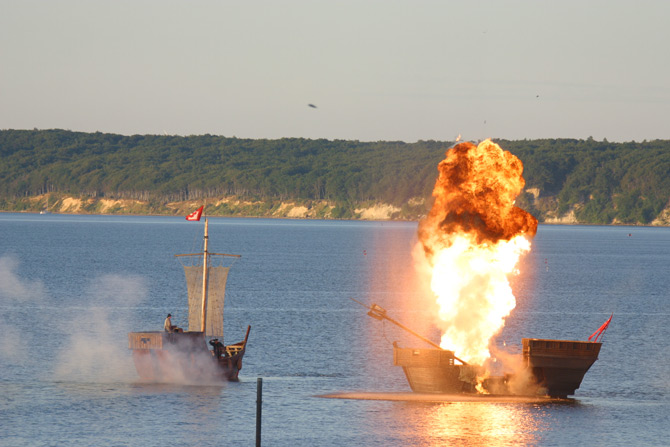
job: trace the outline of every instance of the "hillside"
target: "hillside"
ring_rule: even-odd
[[[301,139],[259,140],[231,138],[210,135],[190,136],[123,135],[49,130],[2,130],[0,134],[0,211],[38,211],[48,206],[52,212],[76,213],[185,214],[196,204],[207,203],[207,215],[356,219],[417,219],[426,213],[437,172],[437,165],[453,142],[420,141],[415,143]],[[517,202],[543,222],[563,222],[609,224],[667,224],[670,193],[670,141],[616,143],[566,139],[494,141],[516,155],[523,161],[526,190]]]

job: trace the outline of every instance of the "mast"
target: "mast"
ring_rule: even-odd
[[[179,254],[175,255],[180,261],[184,269],[188,295],[188,313],[189,331],[202,332],[210,336],[223,336],[223,311],[226,283],[231,262],[223,262],[227,258],[240,258],[240,255],[210,252],[208,248],[208,220],[205,218],[204,241],[203,248],[199,253]],[[212,289],[210,294],[210,285]]]
[[[206,331],[206,321],[207,299],[208,273],[207,262],[208,264],[208,221],[206,218],[205,223],[204,241],[203,264],[203,278],[202,295],[201,330],[204,334]]]

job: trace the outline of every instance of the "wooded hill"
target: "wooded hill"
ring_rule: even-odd
[[[48,194],[52,202],[68,197],[88,199],[88,204],[100,199],[131,199],[142,205],[131,210],[116,207],[112,212],[167,214],[182,213],[182,208],[173,204],[208,200],[208,215],[274,215],[279,203],[290,202],[308,207],[321,203],[329,204],[321,218],[359,218],[358,209],[375,204],[389,204],[396,210],[390,218],[417,219],[427,212],[439,162],[453,142],[421,141],[414,143],[287,138],[275,140],[230,138],[210,135],[190,136],[123,135],[52,130],[1,130],[0,135],[0,211],[39,211],[45,204],[31,199]],[[665,211],[670,197],[670,140],[619,143],[566,139],[518,140],[495,140],[502,148],[516,154],[523,161],[526,190],[517,203],[543,221],[557,221],[568,217],[577,223],[667,224]],[[264,205],[242,212],[214,201],[225,197]],[[96,212],[94,206],[82,212]]]

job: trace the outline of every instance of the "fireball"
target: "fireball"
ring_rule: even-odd
[[[468,362],[481,365],[490,357],[489,344],[494,336],[503,328],[505,319],[517,304],[508,280],[509,275],[517,273],[515,267],[521,255],[531,249],[529,240],[536,233],[537,219],[513,204],[526,183],[522,177],[523,165],[519,159],[487,139],[478,145],[468,142],[461,143],[448,150],[445,159],[438,165],[439,175],[433,191],[434,203],[429,215],[419,224],[419,240],[432,271],[431,287],[439,306],[438,325],[443,330],[440,347],[454,351]]]

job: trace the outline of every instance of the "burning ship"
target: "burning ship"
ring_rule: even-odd
[[[226,284],[231,263],[241,255],[236,255],[208,252],[208,222],[205,218],[204,248],[202,253],[176,255],[180,260],[185,271],[188,293],[188,331],[179,330],[174,332],[156,331],[132,332],[128,334],[129,346],[138,375],[143,381],[157,382],[202,384],[224,381],[237,381],[243,358],[245,353],[250,330],[248,325],[243,341],[225,346],[217,340],[223,337],[223,313]],[[186,220],[199,220],[202,212],[202,206],[198,211],[189,216]],[[209,350],[206,338],[211,338],[210,343],[215,349]]]
[[[523,366],[518,373],[495,377],[484,367],[491,358],[489,350],[490,341],[501,331],[506,318],[517,304],[508,280],[508,276],[519,273],[515,267],[521,255],[530,250],[530,241],[537,231],[537,219],[514,203],[525,185],[522,161],[488,139],[478,144],[463,142],[450,148],[438,166],[438,175],[433,192],[434,202],[428,215],[420,221],[415,261],[418,271],[426,275],[437,304],[437,326],[443,333],[438,345],[410,331],[434,347],[427,349],[403,348],[394,343],[394,364],[402,367],[413,391],[423,393],[444,393],[543,394],[554,397],[566,397],[575,393],[585,374],[598,357],[600,342],[541,339],[523,339]],[[389,318],[383,308],[373,304],[368,314],[377,319],[391,321],[405,329],[410,330]]]
[[[597,359],[602,343],[597,341],[609,325],[611,317],[586,341],[540,339],[522,338],[522,369],[514,374],[508,374],[501,376],[489,376],[483,366],[471,364],[457,357],[453,351],[443,349],[435,343],[388,316],[386,310],[375,303],[369,307],[368,315],[380,321],[388,321],[429,344],[433,348],[404,348],[393,342],[393,364],[402,368],[412,391],[419,393],[442,394],[455,394],[460,393],[506,395],[543,395],[553,398],[566,398],[578,389],[586,373]]]

